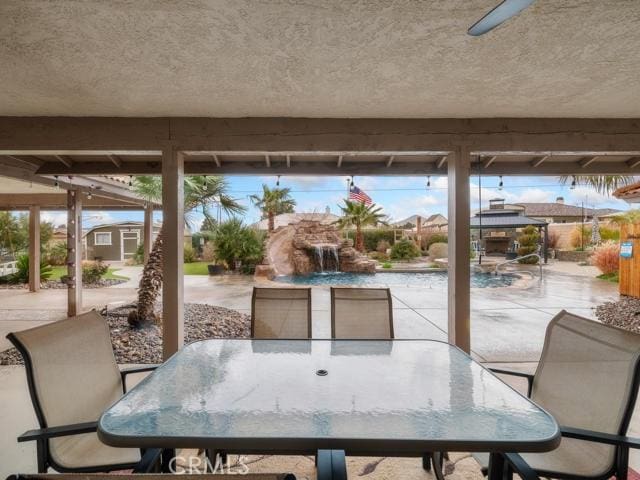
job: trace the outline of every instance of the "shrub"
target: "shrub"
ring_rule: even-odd
[[[67,246],[66,242],[60,241],[51,245],[46,251],[44,257],[47,263],[50,265],[60,266],[65,265],[67,258]]]
[[[196,261],[197,259],[196,255],[196,251],[194,249],[191,245],[184,245],[183,256],[184,263],[192,263]]]
[[[135,251],[133,256],[131,258],[131,264],[135,265],[139,265],[144,263],[144,246],[141,242],[141,244],[139,244]]]
[[[215,257],[229,268],[235,268],[235,262],[240,261],[244,265],[255,265],[261,262],[264,252],[264,240],[265,236],[263,232],[245,226],[241,220],[236,218],[233,218],[218,225],[215,232],[213,241]]]
[[[395,240],[394,235],[394,230],[388,229],[369,229],[367,230],[363,230],[363,236],[365,248],[365,251],[373,251],[377,249],[377,246],[380,241],[383,240],[387,242],[391,245],[393,245]]]
[[[536,252],[538,248],[539,236],[537,229],[531,225],[524,228],[518,238],[518,241],[520,245],[517,252],[519,256],[525,256]],[[537,264],[539,260],[537,257],[529,257],[529,258],[517,260],[520,264]]]
[[[103,262],[99,261],[82,261],[82,279],[83,283],[90,284],[94,284],[98,282],[107,272],[109,268],[109,265]]]
[[[582,226],[578,225],[571,233],[570,238],[570,243],[573,248],[577,249],[584,245],[585,248],[591,245],[591,235],[592,229],[591,225],[585,225],[583,231]],[[620,237],[620,232],[618,228],[600,225],[600,237],[603,242],[610,241],[619,241]],[[581,233],[584,240],[583,244],[581,241]]]
[[[377,252],[370,252],[369,257],[373,259],[381,262],[388,261],[389,259],[389,255],[385,253]]]
[[[423,236],[421,242],[421,248],[426,251],[428,251],[431,245],[435,243],[448,243],[448,238],[446,234],[433,232],[434,233],[428,233]]]
[[[613,241],[607,241],[596,247],[590,258],[592,264],[598,268],[603,274],[608,275],[618,272],[619,266],[619,262],[620,248],[619,244]]]
[[[420,252],[416,246],[413,242],[407,239],[402,239],[395,243],[391,249],[390,258],[396,260],[406,260],[414,258],[420,256]]]
[[[386,262],[382,264],[382,268],[385,269],[390,269],[392,268],[392,264],[390,262]]]
[[[433,260],[441,258],[448,258],[448,244],[446,243],[437,242],[432,244],[429,248],[429,257]]]
[[[214,243],[211,241],[204,245],[202,255],[203,260],[210,263],[215,263],[216,261],[215,248]]]
[[[376,251],[380,253],[386,254],[387,250],[392,247],[391,246],[389,242],[385,240],[379,240],[376,246]]]
[[[547,245],[549,249],[554,249],[558,248],[560,240],[560,235],[557,231],[553,231],[549,230],[548,232],[547,239]]]
[[[9,276],[8,283],[27,283],[29,280],[29,256],[25,254],[18,257],[16,264],[17,272]],[[40,281],[46,281],[51,276],[52,272],[51,266],[43,259],[40,264]]]

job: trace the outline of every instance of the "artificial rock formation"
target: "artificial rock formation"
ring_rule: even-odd
[[[375,273],[375,262],[359,253],[353,247],[352,241],[343,239],[335,226],[323,224],[317,221],[303,220],[297,223],[278,228],[270,237],[267,243],[266,263],[272,268],[268,269],[278,275],[301,275],[323,271],[335,271],[365,273]]]

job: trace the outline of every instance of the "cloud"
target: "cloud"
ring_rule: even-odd
[[[40,221],[45,222],[51,223],[55,227],[62,225],[67,225],[67,212],[43,212],[40,216]]]
[[[416,196],[401,198],[390,204],[385,204],[385,213],[391,217],[395,221],[407,218],[413,215],[418,214],[425,216],[435,213],[441,213],[446,216],[446,200],[439,199],[434,195],[418,195]]]
[[[310,175],[306,176],[282,176],[280,180],[280,187],[297,188],[310,188],[326,186],[331,177],[321,176],[315,176]],[[275,187],[277,179],[273,176],[262,176],[260,180],[271,187]]]

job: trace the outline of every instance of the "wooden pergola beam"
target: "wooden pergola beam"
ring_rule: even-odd
[[[531,161],[531,166],[534,168],[536,168],[543,164],[549,157],[550,159],[550,155],[546,155],[535,159]]]
[[[40,290],[40,274],[41,276],[40,265],[41,257],[40,253],[41,247],[40,224],[40,206],[31,206],[29,209],[29,288],[30,292],[36,292]]]
[[[630,159],[626,162],[626,163],[629,168],[635,168],[640,165],[640,157],[634,157]]]
[[[122,161],[118,156],[110,154],[111,155],[107,155],[107,156],[115,166],[119,169],[120,169],[122,165]]]
[[[396,156],[392,156],[394,155],[390,156],[386,163],[386,168],[387,168],[391,167],[394,161],[395,157]]]
[[[437,161],[436,165],[436,169],[442,169],[444,165],[447,161],[447,157],[448,156],[444,155]]]
[[[221,160],[220,160],[218,155],[217,154],[213,154],[212,157],[214,161],[214,162],[219,169],[222,165]]]
[[[485,168],[485,169],[489,167],[494,163],[497,158],[498,157],[494,155],[487,158],[482,161],[483,168]]]
[[[43,210],[65,210],[67,205],[66,196],[62,188],[59,193],[22,193],[16,194],[0,193],[0,211],[18,211],[27,210],[32,207],[36,206]],[[139,203],[132,203],[117,199],[100,196],[94,190],[91,200],[85,196],[83,203],[83,210],[106,210],[139,211],[144,207]]]
[[[265,155],[265,164],[267,168],[270,168],[271,166],[271,162],[270,157],[269,155]]]
[[[598,157],[596,156],[592,156],[590,157],[586,157],[579,161],[579,164],[580,168],[584,169],[585,168],[592,164],[594,162],[595,162]]]
[[[339,155],[338,158],[336,167],[339,168],[341,167],[343,160],[343,155]]]
[[[65,155],[54,155],[55,158],[60,161],[63,165],[69,169],[73,166],[73,160],[69,157]]]
[[[290,155],[286,155],[286,167],[289,168],[291,167],[291,157]]]

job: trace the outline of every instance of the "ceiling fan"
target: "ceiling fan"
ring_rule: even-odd
[[[468,29],[467,34],[474,36],[478,36],[483,35],[512,17],[517,15],[536,0],[504,0],[489,12],[477,22]]]

